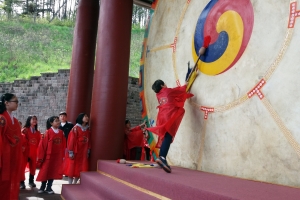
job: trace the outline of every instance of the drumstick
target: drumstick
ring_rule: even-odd
[[[211,40],[211,37],[209,36],[205,36],[204,38],[204,42],[203,46],[205,49],[205,51],[208,46]],[[197,60],[194,66],[187,79],[186,82],[188,82],[190,78],[192,73],[197,69],[197,65],[200,59],[201,55],[199,55]],[[204,52],[203,55],[205,52],[204,50]]]

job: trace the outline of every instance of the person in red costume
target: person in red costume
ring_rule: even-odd
[[[24,127],[22,130],[22,132],[25,136],[28,142],[27,145],[28,153],[28,158],[27,160],[29,164],[29,168],[30,172],[29,177],[29,186],[32,187],[36,187],[36,185],[34,182],[34,177],[36,169],[37,151],[39,143],[41,138],[41,134],[39,130],[38,131],[37,117],[33,115],[29,115],[27,119]],[[20,189],[25,189],[25,184],[23,180],[20,184]]]
[[[25,172],[26,167],[28,159],[28,154],[29,152],[27,147],[28,143],[28,140],[26,138],[25,133],[24,135],[21,131],[22,139],[22,165],[21,163],[22,172]],[[20,189],[24,189],[26,188],[25,185],[25,173],[22,173],[22,176],[20,184]],[[22,124],[19,120],[20,127],[22,130]]]
[[[142,124],[133,128],[131,128],[131,124],[129,120],[127,120],[129,119],[125,120],[125,131],[124,129],[125,135],[125,151],[126,159],[131,160],[141,160],[142,150],[142,149],[144,146],[144,137],[143,130],[145,127],[145,123]]]
[[[91,146],[90,141],[90,130],[88,125],[89,121],[89,117],[84,113],[80,113],[82,114],[79,114],[76,120],[76,124],[72,129],[69,134],[68,139],[68,152],[66,155],[64,174],[64,175],[68,176],[69,185],[70,184],[76,184],[78,181],[80,177],[80,172],[83,172],[88,170],[88,160],[90,153]]]
[[[59,129],[60,122],[58,116],[53,116],[47,119],[46,126],[46,131],[39,144],[37,157],[38,159],[38,167],[41,166],[36,181],[41,181],[42,183],[38,193],[43,193],[45,192],[49,194],[54,194],[54,191],[52,190],[52,186],[54,179],[62,179],[63,171],[63,161],[65,153],[66,145],[65,137],[64,136],[63,131]],[[47,188],[45,187],[47,183]]]
[[[15,95],[10,93],[5,93],[7,94],[2,95],[0,101],[0,198],[7,200],[19,200],[19,193],[20,181],[22,177],[22,168],[20,167],[22,164],[22,142],[21,129],[18,120],[11,115],[13,111],[17,110],[18,106],[18,99]]]
[[[186,92],[186,85],[180,87],[172,88],[168,88],[165,83],[161,80],[156,80],[152,86],[152,88],[156,94],[159,105],[158,107],[159,111],[157,116],[156,127],[146,128],[150,131],[158,135],[157,148],[160,148],[159,157],[156,161],[158,165],[160,165],[167,173],[171,173],[171,169],[166,160],[166,157],[168,153],[170,145],[175,137],[177,131],[185,112],[184,108],[184,104],[187,98],[193,97],[193,94]]]

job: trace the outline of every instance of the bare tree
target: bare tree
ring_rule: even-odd
[[[49,21],[50,24],[54,19],[58,13],[60,13],[62,8],[63,8],[67,1],[68,0],[65,0],[63,3],[53,15],[51,19]],[[59,1],[60,1],[61,0],[59,0]]]
[[[146,8],[139,6],[138,6],[134,4],[132,16],[132,23],[137,25],[137,24],[141,26],[142,27],[144,27],[146,23],[146,21],[149,15],[149,10]]]

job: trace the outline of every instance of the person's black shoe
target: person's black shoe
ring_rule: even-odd
[[[38,191],[39,194],[44,193],[44,190],[40,189]]]
[[[160,156],[157,160],[156,158],[156,163],[161,167],[162,167],[163,170],[168,173],[171,173],[171,169],[166,160],[166,159]]]
[[[54,191],[51,189],[46,189],[45,192],[49,194],[54,194]]]
[[[20,185],[20,189],[25,189],[26,187],[24,182],[21,182]]]
[[[36,187],[36,184],[34,182],[34,175],[30,174],[29,175],[29,186],[32,187]]]
[[[39,195],[40,194],[45,192],[46,185],[46,182],[42,182],[42,184],[39,190],[38,191]]]

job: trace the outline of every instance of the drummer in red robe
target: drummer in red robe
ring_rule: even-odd
[[[27,160],[29,164],[29,168],[30,172],[29,177],[29,186],[32,187],[36,187],[36,185],[34,182],[34,177],[36,169],[37,153],[38,146],[41,138],[41,134],[39,130],[38,131],[37,117],[33,115],[29,115],[27,119],[24,127],[22,130],[22,132],[25,136],[28,142],[27,145],[28,153],[28,158]],[[20,187],[23,186],[24,182],[23,184],[22,182]],[[25,189],[25,184],[24,187]]]
[[[155,161],[168,173],[171,173],[171,169],[166,160],[167,155],[171,144],[175,136],[177,131],[185,112],[184,108],[184,104],[187,98],[193,97],[193,94],[186,92],[186,85],[180,87],[172,88],[168,88],[165,83],[161,80],[156,80],[152,86],[152,88],[156,94],[159,104],[158,108],[159,110],[156,123],[156,127],[146,128],[150,131],[158,135],[157,148],[160,148],[159,158]]]
[[[47,130],[44,135],[44,136],[40,141],[38,149],[38,166],[36,166],[41,168],[38,175],[36,181],[41,181],[42,183],[38,193],[43,193],[45,192],[49,194],[54,194],[54,191],[52,190],[52,186],[54,179],[62,179],[63,171],[63,161],[65,153],[66,143],[63,131],[59,129],[60,121],[58,116],[52,116],[47,120],[47,124],[46,126]],[[46,187],[47,184],[47,189]]]
[[[142,124],[133,128],[131,128],[131,124],[129,120],[125,120],[125,128],[124,133],[125,131],[125,139],[124,143],[125,147],[125,151],[126,159],[131,160],[141,160],[142,150],[142,149],[144,146],[144,135],[143,130],[145,126],[145,123]]]
[[[66,157],[64,169],[64,175],[68,176],[69,185],[70,184],[76,184],[78,181],[80,177],[80,172],[88,171],[88,160],[90,153],[91,146],[90,139],[90,130],[88,125],[89,121],[89,117],[84,113],[80,113],[82,114],[79,114],[76,120],[76,124],[72,129],[69,134],[68,139],[68,152],[66,155]]]
[[[22,168],[20,167],[22,164],[22,142],[21,129],[18,120],[11,115],[13,111],[17,110],[18,106],[18,98],[13,94],[7,93],[2,95],[0,101],[0,198],[7,200],[19,200],[19,193],[20,181],[22,177]]]

